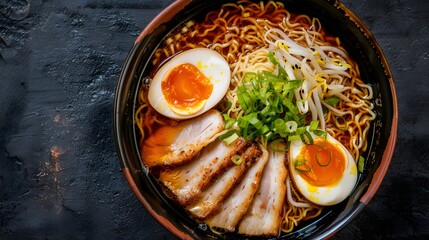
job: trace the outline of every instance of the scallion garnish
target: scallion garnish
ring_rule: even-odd
[[[286,132],[291,133],[296,131],[298,127],[298,123],[295,121],[292,120],[285,123],[286,130],[285,128]]]
[[[230,143],[232,139],[242,137],[246,140],[253,140],[260,137],[263,142],[269,142],[281,139],[292,141],[301,139],[306,144],[313,144],[313,139],[311,135],[308,131],[314,132],[318,132],[319,121],[311,121],[309,125],[305,114],[301,114],[298,109],[294,92],[302,86],[303,80],[289,80],[286,72],[279,64],[273,52],[268,53],[269,60],[277,67],[277,74],[269,71],[249,72],[244,74],[241,80],[241,85],[237,86],[237,96],[238,104],[242,111],[238,118],[232,118],[224,113],[225,129],[234,129],[233,132],[228,132],[219,138]],[[226,108],[230,108],[230,104],[226,103]]]
[[[296,131],[299,127],[305,127],[304,117],[299,115],[294,98],[294,91],[301,86],[303,80],[288,80],[286,72],[279,66],[277,75],[267,71],[261,71],[257,73],[246,73],[242,80],[243,84],[238,87],[237,97],[238,103],[242,109],[244,114],[235,121],[240,129],[239,134],[247,140],[252,140],[258,137],[264,138],[267,141],[274,140],[278,138],[285,138],[290,135],[294,135]],[[233,125],[228,118],[225,126],[230,127]],[[275,60],[273,55],[270,55],[271,60]]]
[[[271,63],[274,63],[272,64],[277,65],[278,63],[276,59],[275,58],[274,52],[269,52],[268,57]]]
[[[276,147],[277,143],[284,142],[284,139],[281,138],[277,139],[273,141],[269,144],[270,149],[276,152],[284,152],[288,150],[288,149],[287,145],[285,148],[280,148]]]
[[[309,126],[309,130],[312,131],[317,130],[319,123],[319,121],[315,120],[316,121],[311,121],[310,125]]]
[[[324,101],[326,104],[333,105],[337,104],[340,100],[341,102],[341,99],[337,97],[331,97],[324,100]]]
[[[324,142],[322,146],[322,148],[325,144],[327,139],[327,132],[322,130],[317,129],[313,131],[312,131],[316,136],[323,137]]]
[[[334,124],[335,122],[336,127],[340,129],[341,130],[346,130],[348,126],[348,124],[344,116],[337,116],[335,119]]]
[[[317,162],[320,166],[325,167],[329,165],[331,163],[332,159],[332,153],[330,149],[328,148],[324,148],[322,147],[319,149],[320,150],[316,152],[315,157],[315,158]],[[324,159],[320,159],[319,157],[319,153],[322,153],[322,151],[328,151],[329,155],[329,159],[328,157],[327,161],[324,161]]]
[[[288,137],[288,141],[292,142],[293,141],[300,140],[300,138],[301,140],[300,135],[291,135],[289,136]]]
[[[243,158],[239,155],[234,155],[231,159],[231,160],[235,165],[239,165],[243,162]]]
[[[295,170],[299,173],[306,173],[311,172],[311,168],[306,160],[302,158],[298,158],[294,160],[293,165]]]
[[[238,137],[239,139],[238,130],[231,130],[225,133],[220,136],[219,137],[220,140],[222,140],[228,145],[235,141]]]
[[[313,145],[314,143],[313,137],[311,136],[310,132],[306,131],[304,133],[300,135],[300,138],[304,144],[309,145]]]
[[[359,156],[358,161],[358,170],[361,174],[362,173],[364,172],[365,158],[363,156]]]

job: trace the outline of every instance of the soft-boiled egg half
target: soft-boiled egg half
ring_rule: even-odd
[[[324,206],[334,205],[344,200],[352,191],[357,181],[357,169],[355,161],[347,149],[341,143],[327,133],[326,138],[322,136],[317,136],[310,132],[314,141],[312,145],[306,145],[300,140],[292,141],[289,150],[289,165],[291,174],[294,181],[295,185],[304,197],[313,203]]]
[[[205,112],[215,106],[224,96],[229,88],[231,75],[229,66],[223,56],[213,50],[206,48],[197,48],[185,51],[175,56],[162,66],[155,75],[149,87],[148,98],[149,102],[153,108],[161,114],[168,117],[176,119],[185,119],[197,116]]]

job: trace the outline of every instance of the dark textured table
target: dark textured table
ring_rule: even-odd
[[[0,239],[174,239],[174,237],[152,218],[132,193],[121,172],[114,145],[112,129],[114,91],[122,63],[139,32],[164,8],[172,1],[160,0],[103,0],[48,1],[44,0],[0,0],[0,232]],[[370,203],[353,222],[336,235],[333,239],[429,239],[429,126],[429,88],[428,43],[429,1],[420,0],[387,1],[383,0],[363,1],[344,0],[345,5],[352,9],[370,29],[380,44],[390,64],[396,84],[400,112],[397,146],[388,172],[378,192]]]

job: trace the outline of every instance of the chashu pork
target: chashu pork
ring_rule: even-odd
[[[285,164],[285,152],[276,152],[269,149],[269,160],[265,167],[258,192],[255,194],[253,202],[248,211],[241,221],[238,228],[238,232],[242,234],[257,236],[277,236],[278,234],[282,219],[281,219],[286,191],[285,181],[287,176],[287,170]],[[276,146],[276,148],[284,148],[284,144],[283,146]]]
[[[248,144],[243,138],[239,138],[228,146],[222,141],[217,139],[211,143],[201,151],[199,155],[189,163],[185,165],[171,169],[165,169],[160,172],[159,179],[162,184],[167,187],[169,191],[178,202],[180,204],[184,206],[191,203],[195,198],[199,196],[204,189],[222,172],[233,164],[231,159],[234,155],[241,154],[245,149]]]
[[[185,208],[196,217],[200,219],[204,219],[214,212],[218,207],[220,203],[239,182],[246,171],[255,161],[262,153],[260,149],[257,144],[252,144],[249,148],[248,147],[242,155],[241,154],[242,162],[238,165],[234,165],[226,171],[212,184],[205,190],[202,193],[198,200],[190,205]]]
[[[199,153],[201,149],[210,143],[215,135],[223,130],[224,123],[223,118],[219,112],[215,110],[211,110],[196,118],[180,122],[175,126],[164,126],[160,128],[145,141],[142,147],[141,152],[142,158],[145,165],[150,168],[160,166],[169,167],[182,165],[189,161]]]
[[[268,151],[262,148],[262,153],[259,157],[246,173],[239,185],[234,188],[231,193],[220,205],[216,214],[206,220],[206,223],[213,228],[219,228],[231,232],[235,231],[235,228],[250,206],[254,195],[258,189],[264,168],[268,160]]]

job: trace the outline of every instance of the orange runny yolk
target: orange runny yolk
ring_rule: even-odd
[[[301,149],[300,156],[305,159],[306,165],[308,171],[304,171],[300,174],[307,182],[315,186],[328,186],[336,183],[342,178],[344,170],[346,166],[346,162],[345,155],[339,145],[319,138],[315,140],[314,145],[306,145]]]
[[[161,82],[161,87],[163,94],[169,105],[172,105],[176,108],[185,110],[197,106],[201,105],[201,102],[207,100],[210,96],[213,90],[213,85],[209,79],[195,66],[186,62],[175,67],[167,74],[168,76]]]

